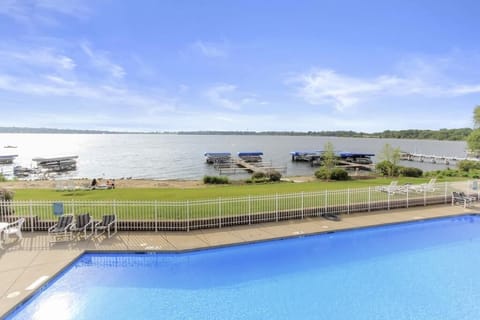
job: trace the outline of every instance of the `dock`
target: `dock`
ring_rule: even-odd
[[[480,161],[480,158],[470,157],[464,157],[446,156],[434,155],[430,154],[412,153],[404,152],[400,154],[400,159],[406,161],[428,162],[433,163],[445,164],[447,165],[453,162],[461,161],[465,160],[474,161]]]
[[[12,164],[15,159],[16,157],[17,159],[18,155],[0,155],[0,164]]]
[[[44,170],[52,172],[57,172],[72,171],[76,170],[77,160],[78,156],[61,156],[63,157],[41,158],[37,158],[31,159],[37,163],[37,167]]]
[[[237,154],[238,158],[233,158],[229,152],[209,152],[205,153],[206,161],[209,164],[213,164],[214,168],[221,174],[231,174],[254,173],[258,172],[265,173],[276,171],[284,173],[288,169],[285,167],[279,167],[273,166],[271,162],[265,162],[263,159],[263,153],[259,151],[252,152],[240,152]]]

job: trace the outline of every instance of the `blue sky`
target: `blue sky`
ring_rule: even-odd
[[[267,1],[245,0],[239,1],[125,0],[1,0],[0,6],[0,126],[18,126],[141,131],[213,130],[294,131],[348,130],[372,132],[390,129],[430,129],[472,127],[473,108],[480,103],[480,37],[478,21],[480,2],[475,0],[437,1],[414,0],[392,1]]]

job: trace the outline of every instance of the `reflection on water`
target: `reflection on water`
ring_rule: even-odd
[[[263,151],[265,161],[271,161],[274,167],[287,167],[286,176],[312,175],[314,170],[309,164],[292,162],[290,156],[290,151],[309,151],[322,150],[326,142],[331,142],[336,150],[341,151],[372,153],[378,155],[372,159],[377,162],[383,146],[387,143],[404,151],[447,156],[465,157],[466,142],[419,140],[377,139],[295,136],[178,135],[149,134],[0,134],[0,155],[18,154],[15,165],[33,167],[32,159],[38,157],[50,157],[72,155],[78,155],[78,169],[69,177],[86,178],[98,177],[117,178],[183,179],[199,179],[206,175],[217,175],[214,169],[206,164],[203,156],[205,152],[230,152],[235,156],[237,152],[254,151]],[[421,163],[404,161],[402,165],[413,166],[426,170],[433,170],[447,168],[444,164]],[[13,171],[13,166],[2,166],[0,170],[6,175]],[[18,148],[3,148],[8,145]],[[456,166],[453,162],[450,166]]]

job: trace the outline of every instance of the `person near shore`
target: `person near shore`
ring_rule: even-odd
[[[93,179],[90,186],[92,187],[90,188],[95,188],[96,187],[98,183],[96,178],[93,178]]]

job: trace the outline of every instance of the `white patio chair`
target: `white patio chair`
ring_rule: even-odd
[[[21,218],[16,221],[12,223],[9,224],[3,231],[4,241],[6,241],[9,236],[9,235],[14,234],[20,239],[23,239],[21,229],[24,222],[25,222],[25,218]]]

